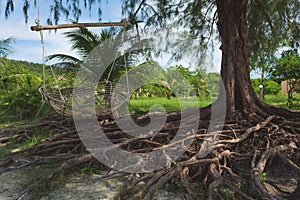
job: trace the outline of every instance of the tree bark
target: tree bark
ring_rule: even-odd
[[[222,102],[222,98],[226,98],[227,108],[227,116],[231,116],[238,111],[245,116],[249,116],[249,114],[256,113],[263,117],[265,117],[271,114],[280,115],[289,118],[300,117],[300,112],[296,112],[268,105],[260,101],[253,90],[250,79],[250,54],[248,30],[246,15],[247,13],[247,8],[249,0],[216,0],[218,19],[217,25],[222,44],[220,48],[222,51],[221,76],[224,84],[226,95],[221,95],[218,102]]]
[[[248,29],[246,21],[246,15],[248,0],[218,0],[217,3],[218,20],[217,24],[221,39],[222,44],[221,48],[222,52],[221,77],[222,77],[226,92],[227,112],[228,115],[235,113],[237,110],[243,112],[245,108],[249,107],[253,98],[253,90],[250,84],[250,57],[248,37]]]

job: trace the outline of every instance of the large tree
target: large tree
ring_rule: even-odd
[[[250,47],[251,47],[253,60],[258,60],[274,53],[285,42],[299,39],[299,10],[299,1],[293,1],[283,0],[271,1],[229,0],[223,1],[218,1],[157,1],[155,7],[158,11],[154,12],[155,21],[161,21],[165,25],[169,24],[167,19],[172,19],[176,21],[180,24],[189,28],[195,34],[205,42],[211,38],[214,22],[216,22],[218,32],[221,43],[222,56],[221,73],[225,88],[228,116],[238,111],[247,116],[252,113],[257,113],[262,116],[273,114],[285,115],[287,117],[291,117],[295,116],[292,112],[263,104],[254,93],[250,83]],[[249,42],[249,32],[251,33],[250,38]],[[269,48],[264,47],[268,44]]]
[[[266,50],[265,46],[268,40],[273,43],[270,48],[271,53],[288,41],[299,42],[299,9],[300,4],[298,0],[192,0],[178,0],[174,1],[158,0],[151,1],[143,0],[125,0],[127,11],[135,21],[144,20],[150,25],[170,26],[170,22],[175,25],[188,27],[191,33],[201,41],[199,45],[206,45],[218,33],[221,44],[222,55],[221,74],[225,89],[225,95],[221,95],[214,105],[222,107],[225,99],[227,106],[227,117],[229,121],[220,140],[213,144],[211,148],[212,152],[203,158],[198,156],[203,146],[198,140],[203,141],[204,147],[207,142],[202,133],[207,133],[201,127],[205,129],[205,122],[201,123],[198,131],[199,135],[193,144],[181,158],[170,164],[169,169],[143,177],[135,182],[135,184],[150,178],[147,188],[151,191],[158,185],[165,183],[173,177],[180,178],[190,195],[197,195],[198,188],[189,182],[209,184],[208,191],[208,198],[213,199],[213,189],[218,187],[222,182],[248,199],[276,199],[264,186],[262,176],[267,161],[277,155],[285,164],[299,172],[299,151],[297,147],[299,143],[299,123],[300,113],[267,105],[260,101],[255,94],[250,81],[250,49],[261,49]],[[169,134],[173,137],[172,131],[180,119],[179,115],[170,114],[167,121],[162,134],[149,140],[136,138],[120,144],[122,148],[136,152],[147,152],[168,146]],[[49,23],[53,20],[56,24],[61,14],[70,15],[69,8],[74,7],[73,14],[75,18],[80,16],[80,2],[86,7],[95,5],[102,1],[83,1],[75,0],[65,1],[53,0],[50,6],[52,13]],[[225,179],[226,175],[243,183],[237,173],[241,176],[251,177],[252,184],[260,196],[250,192],[246,194],[238,189],[238,184],[230,179]],[[91,160],[91,155],[84,155],[78,159],[72,159],[64,164],[62,168],[65,169],[70,166],[78,165]],[[117,134],[124,133],[119,128],[107,126],[106,131],[115,139]],[[13,10],[13,0],[7,0],[6,14]],[[24,0],[24,12],[27,16],[29,2]],[[296,198],[300,187],[298,182],[298,187],[293,191]],[[137,123],[144,123],[147,116]],[[249,169],[250,173],[243,173],[244,169]],[[202,110],[209,112],[210,106]],[[192,199],[198,199],[200,197],[188,196]],[[242,161],[245,156],[246,163]],[[208,116],[202,115],[203,119]]]

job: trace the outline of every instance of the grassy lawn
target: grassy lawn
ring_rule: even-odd
[[[184,97],[177,98],[173,98],[169,99],[165,97],[141,97],[138,99],[131,99],[129,108],[130,112],[137,113],[147,113],[150,109],[154,111],[176,111],[199,107],[204,107],[212,103],[210,99],[201,100],[196,97],[182,98]],[[268,95],[270,94],[265,95],[265,99],[264,102],[268,104],[274,105],[280,107],[288,108],[287,103],[287,94],[280,93],[276,95]],[[292,110],[300,110],[300,92],[293,95],[295,100],[294,99]]]
[[[287,94],[280,93],[276,95],[265,95],[264,103],[265,101],[265,103],[280,107],[288,108],[287,103],[287,98],[288,100]],[[291,109],[294,110],[300,110],[300,93],[294,93],[293,96],[295,100],[293,101],[293,105]]]
[[[199,107],[204,107],[212,103],[211,102],[211,101],[207,99],[205,100],[200,100],[200,99],[196,97],[182,98],[184,97],[177,98],[173,98],[169,99],[165,97],[141,97],[138,99],[131,99],[130,102],[130,106],[129,108],[130,112],[148,112],[151,107],[152,109],[150,110],[157,111],[164,111],[162,110],[171,111],[176,111]]]

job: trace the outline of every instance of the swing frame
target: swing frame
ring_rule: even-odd
[[[126,22],[107,22],[89,23],[79,23],[67,24],[49,25],[45,26],[39,25],[39,24],[35,26],[31,26],[31,30],[34,31],[50,30],[63,29],[68,28],[93,27],[106,27],[115,26],[119,26],[124,27],[133,25],[131,23],[124,21]]]

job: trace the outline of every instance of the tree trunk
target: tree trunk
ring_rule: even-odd
[[[222,97],[226,98],[227,108],[227,116],[231,116],[238,111],[245,116],[248,116],[253,113],[259,114],[260,116],[265,117],[271,114],[282,115],[286,117],[300,117],[300,113],[291,111],[286,109],[279,108],[265,104],[259,100],[252,87],[250,79],[250,53],[248,31],[246,16],[247,10],[249,0],[217,0],[216,2],[217,6],[218,20],[217,24],[222,44],[220,48],[222,51],[221,78],[222,77],[226,93],[225,95],[221,95],[218,102],[222,102]]]
[[[248,38],[248,29],[246,21],[246,15],[248,0],[217,0],[218,23],[217,24],[221,39],[222,45],[221,47],[222,55],[221,76],[225,85],[227,108],[227,114],[230,115],[238,111],[244,112],[245,108],[250,107],[253,97],[253,90],[250,84],[250,56]]]

